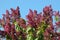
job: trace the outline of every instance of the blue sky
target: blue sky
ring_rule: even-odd
[[[26,19],[26,15],[28,14],[29,10],[29,9],[36,10],[39,12],[37,13],[42,12],[42,10],[45,6],[49,5],[53,5],[52,6],[53,9],[58,11],[59,9],[60,11],[60,0],[0,0],[0,18],[2,18],[2,14],[5,13],[6,9],[10,11],[10,8],[14,8],[15,9],[18,5],[20,7],[21,17],[25,19]]]

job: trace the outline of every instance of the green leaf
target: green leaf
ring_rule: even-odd
[[[12,38],[8,35],[6,35],[6,39],[12,40]]]
[[[57,22],[59,20],[58,16],[56,16],[55,19]]]
[[[27,35],[27,40],[34,40],[34,38],[32,34],[28,34],[30,35]]]

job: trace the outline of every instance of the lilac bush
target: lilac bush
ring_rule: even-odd
[[[30,8],[29,11],[28,15],[26,15],[27,20],[26,20],[22,18],[21,17],[19,9],[19,7],[18,7],[15,9],[11,8],[11,12],[10,13],[7,9],[6,12],[6,14],[2,14],[3,16],[1,20],[0,18],[0,24],[4,29],[4,31],[0,30],[0,33],[1,37],[5,37],[6,39],[7,40],[60,40],[60,32],[59,34],[60,30],[59,28],[60,24],[60,16],[59,12],[55,11],[53,11],[52,6],[51,8],[51,4],[50,6],[46,6],[44,7],[42,12],[38,13],[37,12],[36,10],[32,11]],[[52,17],[54,16],[55,18],[56,21],[54,26],[53,24],[53,20],[54,21]],[[56,25],[56,29],[55,31],[55,27]]]

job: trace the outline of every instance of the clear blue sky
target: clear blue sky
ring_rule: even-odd
[[[26,19],[26,15],[28,14],[29,10],[29,9],[36,10],[39,12],[37,13],[41,12],[44,7],[48,5],[52,5],[52,7],[53,9],[58,11],[59,9],[60,11],[60,0],[0,0],[0,18],[1,18],[3,13],[5,13],[6,9],[10,11],[10,8],[14,8],[15,9],[18,5],[20,7],[21,17],[25,19]]]

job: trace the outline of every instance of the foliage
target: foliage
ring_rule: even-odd
[[[3,18],[2,19],[0,19],[0,24],[4,28],[4,31],[0,30],[0,35],[2,35],[2,37],[6,37],[6,40],[60,40],[60,36],[59,33],[57,31],[60,25],[60,15],[59,12],[57,12],[55,11],[55,14],[54,11],[52,9],[51,5],[50,6],[47,6],[43,8],[43,12],[40,13],[38,14],[36,10],[33,11],[31,9],[29,9],[29,12],[28,15],[26,16],[27,19],[26,21],[23,18],[22,19],[20,14],[19,7],[17,7],[16,9],[11,8],[11,12],[9,12],[8,10],[6,10],[6,14],[3,14]],[[54,20],[53,19],[52,16],[55,16],[56,24],[55,25],[53,25],[53,22]],[[56,26],[56,29],[54,28]],[[57,30],[56,30],[57,29]],[[4,33],[3,33],[4,32]],[[57,37],[58,37],[58,38]]]

